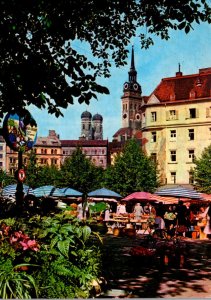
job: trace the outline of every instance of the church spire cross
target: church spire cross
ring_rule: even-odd
[[[137,73],[135,67],[134,52],[134,46],[132,46],[132,50],[131,61],[131,65],[129,73],[128,71],[129,77],[129,82],[136,82]]]

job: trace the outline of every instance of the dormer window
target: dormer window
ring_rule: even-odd
[[[174,101],[175,99],[175,94],[173,93],[174,94],[170,94],[170,101]]]
[[[196,92],[193,90],[191,90],[189,95],[190,99],[195,99],[196,97]]]

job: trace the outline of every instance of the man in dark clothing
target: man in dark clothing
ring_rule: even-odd
[[[177,227],[176,231],[181,235],[185,236],[185,232],[187,232],[187,228],[188,224],[187,219],[187,213],[188,215],[187,207],[182,203],[184,202],[180,200],[178,203],[176,210],[177,214]]]
[[[177,216],[178,225],[183,225],[187,226],[187,212],[188,214],[187,207],[182,203],[184,202],[180,200],[178,203],[177,210],[176,208]]]

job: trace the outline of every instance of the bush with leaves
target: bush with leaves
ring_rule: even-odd
[[[63,213],[48,217],[35,216],[27,220],[10,218],[2,221],[1,240],[0,254],[10,265],[10,270],[25,272],[20,274],[20,276],[29,276],[28,281],[24,287],[29,290],[27,290],[29,297],[50,298],[87,298],[92,296],[93,284],[94,280],[98,281],[101,271],[101,255],[99,239],[91,232],[91,228],[85,223],[73,217],[62,212]],[[25,271],[17,269],[17,264],[20,266],[29,266],[29,271]],[[4,295],[3,285],[0,285],[0,294]],[[9,297],[11,295],[8,290],[4,296]],[[4,269],[4,265],[2,262],[0,267]],[[36,296],[35,290],[38,291]],[[7,273],[3,273],[3,276]]]

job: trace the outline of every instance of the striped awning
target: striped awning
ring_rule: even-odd
[[[201,194],[194,190],[178,186],[176,187],[168,188],[164,188],[157,191],[154,193],[160,196],[170,196],[180,198],[198,199],[202,199],[202,198]]]
[[[211,201],[211,194],[201,193],[200,194],[203,199],[203,200],[207,201]]]
[[[15,197],[16,190],[17,188],[17,184],[13,184],[11,185],[5,186],[2,191],[2,196],[5,197]],[[28,186],[28,185],[23,184],[23,191],[25,195],[32,194],[33,194],[33,189]]]
[[[82,195],[82,193],[74,189],[67,187],[63,188],[58,189],[63,193],[64,193],[66,197],[81,197]]]
[[[38,198],[45,197],[65,197],[65,194],[57,188],[51,185],[45,185],[47,186],[42,186],[35,189],[33,191],[34,196]]]

